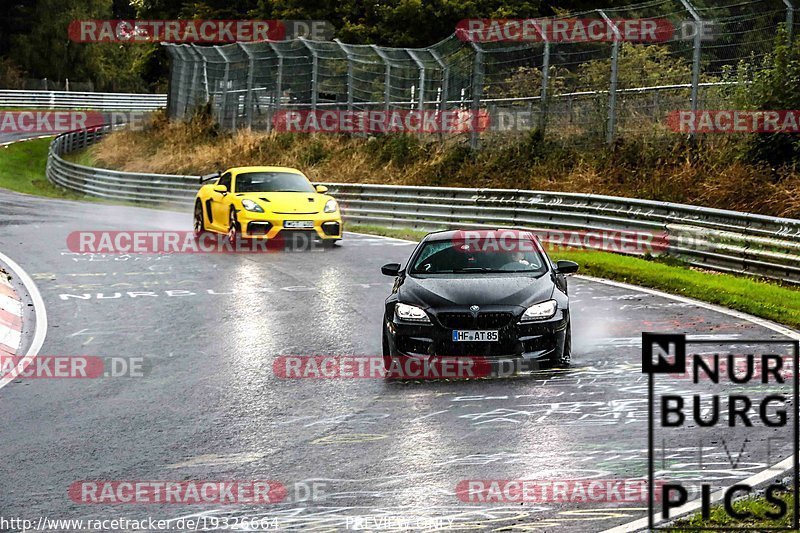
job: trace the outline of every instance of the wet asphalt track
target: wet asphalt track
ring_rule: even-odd
[[[65,518],[174,518],[199,514],[226,518],[267,517],[282,529],[343,530],[354,516],[428,517],[453,520],[451,529],[597,531],[645,516],[646,503],[514,504],[463,503],[453,494],[459,481],[467,479],[514,479],[637,478],[646,474],[647,387],[641,371],[640,332],[665,331],[747,339],[780,337],[771,330],[717,312],[637,291],[579,279],[570,280],[574,341],[573,368],[508,379],[453,382],[395,383],[378,379],[288,380],[274,376],[271,364],[277,355],[379,355],[382,303],[392,283],[379,272],[381,264],[404,260],[413,247],[405,242],[350,234],[334,251],[248,255],[95,256],[68,252],[65,236],[77,230],[188,230],[191,214],[41,199],[4,192],[0,193],[0,249],[33,276],[45,300],[50,325],[42,355],[144,356],[152,367],[147,377],[86,380],[25,380],[0,389],[0,453],[5,459],[0,481],[0,516]],[[278,480],[290,489],[286,502],[269,506],[91,505],[73,503],[66,494],[71,482],[86,480]],[[737,469],[717,466],[716,486],[764,469],[763,441],[746,450]],[[312,502],[296,500],[293,484],[315,480],[325,484],[325,497]],[[676,457],[694,452],[690,441],[668,442]],[[784,458],[789,448],[771,452]]]

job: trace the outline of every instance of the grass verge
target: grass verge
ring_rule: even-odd
[[[704,521],[699,513],[687,518],[676,521],[671,532],[676,533],[697,533],[697,529],[689,529],[684,528],[726,528],[733,530],[748,528],[763,532],[777,531],[779,529],[786,529],[792,525],[793,515],[794,498],[792,494],[785,494],[782,498],[787,504],[788,511],[785,516],[777,520],[768,518],[766,513],[774,513],[779,510],[775,506],[770,504],[763,498],[747,498],[733,503],[734,510],[738,513],[750,513],[752,518],[745,520],[737,520],[727,515],[722,507],[712,507],[709,520]],[[713,531],[712,529],[700,531]]]
[[[49,182],[45,176],[47,156],[51,139],[43,138],[11,144],[0,148],[0,188],[30,194],[54,198],[71,199],[88,199],[82,195],[56,186]]]
[[[590,250],[568,249],[548,252],[554,260],[565,259],[578,262],[581,266],[580,273],[592,276],[639,285],[719,305],[773,321],[794,328],[800,328],[800,290],[776,283],[749,277],[717,273],[691,268],[672,259],[643,258]],[[348,225],[347,230],[418,241],[427,232],[411,230],[386,228],[370,225]]]

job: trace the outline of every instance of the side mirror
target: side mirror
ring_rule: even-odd
[[[227,186],[218,184],[213,187],[213,191],[218,193],[225,194],[228,192]]]
[[[394,277],[398,276],[401,266],[399,263],[390,263],[382,266],[381,269],[382,274]]]
[[[571,274],[577,272],[579,268],[578,264],[572,261],[564,260],[559,260],[556,264],[557,269],[558,273],[563,274]]]
[[[328,190],[328,188],[326,186],[322,185],[317,185],[315,188],[316,192],[322,194],[326,193]]]

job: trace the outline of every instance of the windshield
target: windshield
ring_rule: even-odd
[[[528,273],[541,274],[547,271],[544,258],[530,240],[519,240],[517,245],[501,250],[487,250],[459,242],[447,240],[426,242],[422,247],[414,260],[410,273],[415,274],[490,273]]]
[[[305,176],[295,173],[277,172],[254,172],[239,174],[236,178],[236,193],[259,192],[293,192],[314,193],[315,189]]]

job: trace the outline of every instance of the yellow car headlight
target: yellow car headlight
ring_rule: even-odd
[[[332,213],[336,211],[338,207],[337,203],[335,200],[331,199],[326,202],[324,209],[324,213]]]
[[[254,201],[249,199],[242,200],[242,205],[245,210],[253,212],[262,213],[264,212],[263,208],[258,204]]]

